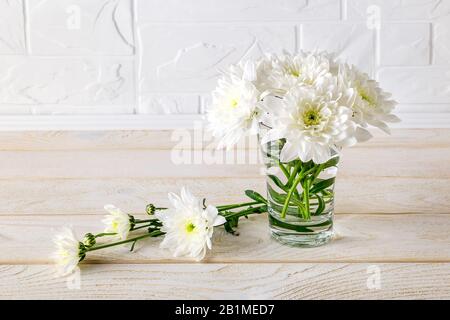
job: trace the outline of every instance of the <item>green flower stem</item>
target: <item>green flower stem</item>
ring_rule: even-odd
[[[245,210],[237,212],[229,212],[221,215],[226,219],[233,219],[241,217],[246,216],[253,214],[259,214],[267,210],[267,206],[265,205],[261,205],[263,206],[253,207],[249,208]]]
[[[260,202],[254,201],[255,202],[240,203],[242,204],[229,205],[217,206],[218,211],[220,212],[229,210],[243,207],[248,206],[260,204]]]
[[[302,162],[300,161],[298,161],[295,165],[286,185],[288,187],[292,186],[292,182],[293,183],[296,176],[302,165]]]
[[[309,194],[310,184],[310,180],[308,179],[304,182],[303,189],[303,202],[305,210],[304,211],[304,217],[302,217],[306,220],[309,220],[311,215],[310,210]]]
[[[290,201],[293,195],[300,202],[300,195],[297,189],[298,186],[304,177],[306,177],[314,172],[314,180],[316,175],[319,175],[316,171],[321,166],[314,166],[306,171],[306,166],[302,166],[302,162],[298,161],[295,166],[293,172],[292,172],[286,185],[290,188],[289,189],[280,215],[282,219],[285,218],[287,213]],[[310,216],[309,211],[310,206],[309,201],[309,194],[310,182],[308,182],[308,189],[306,197],[308,202],[306,206],[305,199],[305,185],[302,185],[303,189],[303,204],[305,205],[306,215],[306,220]]]
[[[314,167],[313,169],[315,169],[315,172],[311,180],[311,181],[313,184],[315,180],[319,175],[322,170],[323,170],[324,164],[320,164],[320,165]]]
[[[145,224],[147,225],[142,225],[137,227],[133,227],[133,228],[129,230],[132,231],[133,231],[145,228],[149,228],[149,227],[153,225],[151,224]]]
[[[117,234],[115,233],[100,233],[96,235],[95,234],[95,238],[96,238],[107,236],[112,236]]]
[[[281,218],[285,218],[289,206],[290,200],[298,185],[303,177],[303,173],[301,172],[294,181],[288,192],[281,214]]]
[[[290,177],[290,173],[284,165],[279,161],[278,160],[278,164],[280,168],[288,180]]]
[[[156,218],[152,219],[148,219],[144,220],[137,219],[133,222],[136,224],[146,223],[150,223],[156,221],[158,221],[158,219]]]
[[[93,251],[103,249],[132,242],[134,242],[145,238],[152,237],[156,237],[164,234],[165,233],[159,230],[156,230],[149,233],[139,236],[125,240],[117,242],[107,244],[96,246],[89,248],[87,248],[86,252]]]
[[[301,168],[299,175],[304,176],[305,167],[301,164],[304,164],[300,161],[299,161],[294,169],[293,174],[291,177],[295,178],[296,174],[297,174],[299,169]],[[294,190],[293,196],[294,195],[296,199],[300,201],[300,195],[296,187]],[[288,180],[287,187],[290,187],[294,181],[293,179],[290,183]]]

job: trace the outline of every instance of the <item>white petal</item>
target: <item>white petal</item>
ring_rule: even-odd
[[[211,205],[208,205],[206,209],[203,211],[204,215],[208,222],[212,224],[216,217],[217,217],[218,213],[218,212],[217,208]]]
[[[299,157],[299,151],[297,147],[292,144],[288,142],[286,142],[280,154],[280,161],[284,163],[287,163],[292,161]]]
[[[358,141],[356,137],[351,136],[344,139],[343,139],[335,144],[341,147],[350,147],[356,144]]]
[[[318,177],[320,179],[326,180],[331,178],[336,177],[337,173],[337,168],[335,167],[330,167],[320,173]]]
[[[186,187],[182,187],[181,192],[181,198],[184,203],[188,205],[197,205],[197,199]]]
[[[394,123],[402,122],[401,121],[401,119],[397,116],[392,114],[388,114],[388,115],[383,116],[383,120],[387,122]]]
[[[331,151],[329,147],[324,145],[316,144],[313,148],[313,153],[312,158],[313,162],[317,164],[321,164],[327,162],[331,157]]]
[[[303,162],[307,162],[311,160],[312,158],[312,151],[313,143],[303,140],[302,140],[298,142],[299,150],[299,157]]]
[[[112,214],[116,214],[121,213],[121,210],[115,206],[110,204],[107,205],[106,206],[105,204],[104,209],[107,211]]]
[[[265,134],[261,140],[261,144],[266,144],[266,143],[278,140],[284,137],[284,133],[276,129],[271,129]]]
[[[269,112],[270,113],[277,114],[280,109],[281,111],[282,102],[283,104],[283,99],[281,99],[277,97],[269,95],[270,96],[266,96],[261,104],[261,108],[265,111]]]
[[[203,260],[206,254],[206,250],[204,248],[195,258],[195,259],[197,262]]]
[[[256,135],[259,131],[259,121],[257,119],[253,119],[251,123],[250,130],[249,128],[249,133],[252,135]]]
[[[385,123],[381,121],[376,120],[372,120],[368,123],[380,129],[386,133],[389,134],[391,133],[389,126]]]
[[[213,225],[215,228],[215,226],[219,226],[225,224],[227,221],[223,216],[219,215],[215,218]]]
[[[170,202],[174,208],[181,208],[182,206],[182,201],[180,197],[174,193],[169,193],[168,196]]]
[[[243,77],[244,80],[249,81],[255,81],[257,78],[256,67],[255,63],[251,61],[247,61],[244,66]]]
[[[367,130],[363,128],[359,127],[356,128],[355,134],[357,141],[361,143],[361,142],[365,142],[369,140],[373,137],[371,133]]]

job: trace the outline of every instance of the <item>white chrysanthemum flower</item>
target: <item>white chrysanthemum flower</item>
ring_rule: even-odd
[[[171,193],[169,194],[169,198],[174,210],[163,212],[158,212],[154,215],[163,223],[161,230],[166,233],[164,239],[161,244],[161,247],[171,250],[175,257],[185,256],[193,258],[198,261],[202,260],[206,253],[207,249],[211,249],[212,245],[211,239],[213,234],[214,227],[225,223],[226,219],[218,214],[218,210],[213,206],[208,206],[205,210],[201,202],[186,189],[182,187],[181,196]]]
[[[378,82],[374,81],[365,73],[359,72],[355,67],[351,67],[346,64],[341,65],[340,76],[345,86],[354,90],[355,94],[355,99],[352,107],[353,111],[353,121],[359,125],[356,133],[358,141],[365,141],[371,138],[371,134],[365,129],[370,125],[377,127],[387,133],[391,133],[387,123],[399,122],[401,120],[392,113],[397,103],[391,99],[391,94],[384,92],[379,86]]]
[[[104,209],[110,213],[110,214],[106,216],[102,221],[106,226],[104,232],[109,233],[116,233],[119,238],[123,240],[127,238],[132,226],[129,215],[123,212],[118,208],[112,205],[104,205]]]
[[[260,69],[256,63],[250,62],[232,65],[229,70],[218,82],[218,87],[212,92],[212,105],[207,114],[210,130],[215,137],[219,138],[219,148],[225,147],[229,149],[233,146],[243,137],[249,133],[256,134],[258,127],[259,119],[261,112],[258,106],[262,97],[262,92],[257,88],[258,74]]]
[[[271,98],[272,102],[278,104],[278,107],[271,107],[275,113],[269,124],[271,128],[262,139],[262,143],[283,139],[287,139],[280,153],[280,160],[283,162],[289,162],[298,158],[304,162],[312,160],[317,164],[326,163],[331,157],[333,148],[353,145],[357,141],[354,137],[354,124],[351,120],[352,111],[349,107],[341,105],[337,100],[331,99],[335,95],[330,92],[328,95],[319,94],[315,88],[299,87],[293,89],[282,99]]]
[[[78,241],[75,236],[72,230],[66,227],[62,229],[62,231],[55,236],[53,240],[56,246],[56,250],[54,256],[58,271],[61,275],[65,275],[69,274],[74,271],[78,264],[84,257],[85,253],[83,244]]]
[[[272,57],[273,71],[270,77],[270,81],[274,90],[284,93],[295,87],[302,86],[314,86],[320,79],[328,74],[338,71],[333,58],[329,55],[325,53],[312,53],[300,52],[298,55],[292,55],[285,53],[284,55]]]

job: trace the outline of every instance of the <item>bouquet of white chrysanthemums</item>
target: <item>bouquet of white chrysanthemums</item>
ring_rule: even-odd
[[[368,129],[371,125],[389,133],[388,123],[398,122],[399,118],[392,114],[396,102],[391,99],[391,95],[381,90],[377,82],[353,66],[340,62],[331,55],[325,52],[313,53],[302,52],[297,54],[268,55],[256,61],[245,61],[232,66],[225,72],[213,94],[212,106],[207,115],[209,128],[219,141],[218,147],[232,148],[242,137],[251,134],[258,134],[267,168],[267,198],[270,227],[273,236],[284,243],[303,246],[314,246],[323,244],[331,240],[333,229],[334,195],[335,176],[341,149],[368,140],[372,137]]]
[[[351,146],[358,142],[366,141],[372,137],[368,129],[371,125],[389,133],[388,123],[399,121],[398,117],[392,114],[396,102],[390,99],[391,95],[382,91],[377,82],[371,79],[368,75],[345,63],[341,63],[328,53],[308,53],[302,52],[296,55],[284,54],[279,56],[269,55],[257,61],[247,61],[231,66],[219,81],[218,86],[213,93],[213,102],[208,114],[209,128],[220,141],[218,146],[231,148],[245,135],[260,132],[261,123],[270,130],[263,132],[262,143],[282,139],[286,140],[280,156],[282,162],[288,162],[297,158],[304,162],[312,160],[317,164],[324,163],[330,159],[332,148]]]

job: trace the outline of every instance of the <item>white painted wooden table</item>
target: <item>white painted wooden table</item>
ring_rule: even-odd
[[[148,202],[167,205],[166,193],[187,184],[197,196],[207,196],[209,203],[220,204],[243,200],[242,191],[248,187],[264,193],[264,180],[257,165],[174,165],[169,158],[174,143],[170,141],[170,131],[152,132],[52,132],[0,133],[0,298],[117,298],[121,299],[202,298],[350,299],[357,298],[450,298],[450,130],[396,130],[391,137],[378,137],[370,142],[345,151],[337,181],[336,228],[337,236],[330,245],[312,249],[299,249],[282,246],[269,237],[266,216],[257,216],[241,223],[239,238],[218,231],[214,241],[214,250],[203,263],[175,259],[159,249],[157,239],[146,240],[131,254],[126,247],[93,253],[81,266],[81,281],[79,290],[69,285],[66,279],[55,277],[50,255],[53,249],[51,235],[62,225],[72,225],[80,236],[89,231],[100,232],[104,204],[112,203],[129,212],[142,212]],[[380,289],[368,289],[366,279],[380,269]]]

